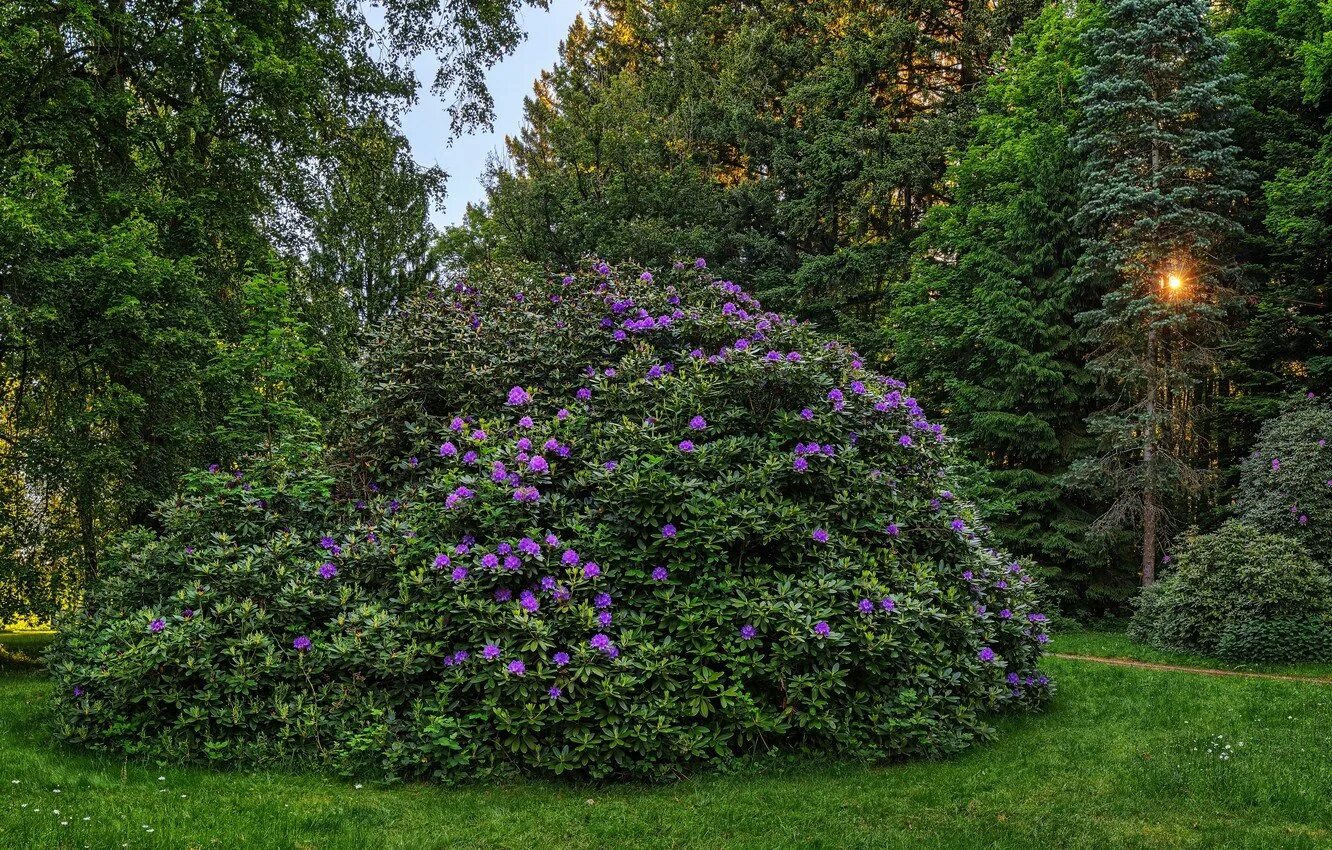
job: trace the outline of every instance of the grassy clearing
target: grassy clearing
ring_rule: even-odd
[[[43,715],[49,684],[39,671],[0,669],[0,847],[215,847],[331,848],[560,847],[838,848],[1199,847],[1332,847],[1332,731],[1327,723],[1332,686],[1137,670],[1053,659],[1048,664],[1062,688],[1048,714],[1003,721],[997,740],[951,760],[879,767],[843,762],[787,759],[729,775],[704,775],[664,786],[523,782],[501,785],[364,787],[307,774],[226,772],[131,762],[71,751],[51,741]],[[1086,651],[1092,639],[1059,639],[1060,651]]]
[[[1074,629],[1059,631],[1051,650],[1061,653],[1125,659],[1203,668],[1315,677],[1332,676],[1332,664],[1290,664],[1234,663],[1196,654],[1162,651],[1130,641],[1122,628],[1104,628]]]

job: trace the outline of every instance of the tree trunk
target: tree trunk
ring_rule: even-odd
[[[1143,501],[1142,510],[1143,532],[1141,581],[1144,587],[1151,585],[1155,579],[1157,520],[1157,508],[1154,489],[1156,442],[1156,424],[1157,384],[1156,357],[1157,338],[1155,328],[1148,328],[1146,357],[1147,373],[1145,421],[1143,427],[1143,468],[1142,475]]]

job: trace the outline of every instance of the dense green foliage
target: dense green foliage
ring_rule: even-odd
[[[1332,340],[1327,290],[1332,269],[1332,120],[1332,9],[1325,0],[1250,0],[1228,4],[1221,21],[1230,44],[1229,69],[1238,75],[1238,90],[1250,108],[1240,113],[1235,140],[1244,148],[1244,165],[1261,181],[1261,191],[1251,192],[1243,220],[1249,239],[1248,256],[1263,269],[1248,325],[1238,337],[1238,355],[1228,370],[1240,391],[1220,401],[1220,407],[1234,415],[1238,433],[1220,433],[1238,455],[1248,450],[1244,439],[1253,422],[1275,414],[1291,389],[1326,391],[1332,381]]]
[[[1173,556],[1173,568],[1165,578],[1145,590],[1138,599],[1129,634],[1134,638],[1161,648],[1250,660],[1302,661],[1328,659],[1332,644],[1332,580],[1326,567],[1316,562],[1298,541],[1231,520],[1212,533],[1185,535]]]
[[[501,772],[669,775],[693,763],[782,746],[879,758],[952,752],[987,734],[992,713],[1042,703],[1051,686],[1036,667],[1046,637],[1030,574],[987,545],[974,509],[951,491],[949,444],[898,382],[869,372],[854,352],[763,308],[738,287],[691,268],[654,277],[599,268],[578,277],[476,280],[411,300],[370,345],[365,406],[351,439],[351,462],[331,462],[311,446],[292,445],[239,468],[193,473],[181,497],[162,506],[163,533],[134,532],[118,544],[90,604],[64,624],[53,658],[60,735],[73,741],[160,757],[255,762],[296,759],[332,762],[350,771],[452,778]]]
[[[995,56],[1039,1],[1010,0],[986,4],[953,0],[864,4],[840,0],[752,5],[714,0],[594,3],[591,16],[573,25],[556,68],[543,75],[526,104],[526,127],[508,146],[508,166],[495,170],[484,216],[472,218],[471,250],[501,252],[554,267],[569,266],[585,255],[666,263],[680,252],[705,253],[721,274],[751,281],[758,296],[782,309],[796,310],[874,355],[885,348],[879,328],[887,290],[908,275],[922,214],[946,196],[944,174],[949,150],[965,139],[969,92],[995,68]]]
[[[1238,512],[1247,524],[1289,536],[1300,541],[1308,551],[1328,567],[1332,569],[1332,446],[1332,410],[1324,403],[1306,402],[1263,425],[1253,452],[1242,464]]]
[[[415,162],[398,120],[419,94],[412,60],[429,53],[442,60],[432,90],[450,100],[455,131],[488,121],[484,69],[518,43],[523,0],[479,4],[318,2],[139,6],[96,0],[59,6],[16,0],[0,10],[0,620],[71,604],[120,528],[158,522],[151,507],[174,490],[183,471],[320,429],[347,430],[366,330],[421,288],[489,264],[560,269],[598,258],[656,263],[704,253],[720,276],[746,280],[767,304],[820,324],[911,384],[961,444],[998,545],[1034,562],[1068,611],[1119,609],[1139,576],[1150,582],[1168,536],[1184,526],[1214,527],[1228,515],[1254,435],[1294,394],[1327,393],[1332,376],[1328,283],[1332,261],[1332,9],[1325,0],[1050,0],[725,3],[717,0],[600,0],[578,19],[525,104],[525,125],[490,166],[488,199],[443,235],[429,221],[446,175]]]
[[[869,8],[837,2],[748,6],[646,2],[601,4],[573,26],[558,65],[540,80],[507,162],[492,169],[489,198],[446,243],[460,257],[568,263],[588,252],[611,258],[667,256],[695,244],[752,281],[765,298],[842,332],[917,386],[976,460],[995,471],[983,497],[1003,543],[1045,565],[1075,609],[1114,608],[1130,594],[1135,572],[1150,583],[1163,543],[1182,526],[1214,526],[1224,515],[1252,436],[1286,395],[1327,388],[1327,162],[1329,143],[1329,8],[1319,0],[1115,0],[1103,3],[888,3]],[[1162,287],[1173,273],[1182,288]]]
[[[1066,489],[1061,481],[1073,461],[1090,451],[1085,426],[1091,380],[1083,364],[1086,353],[1073,319],[1090,304],[1069,275],[1079,240],[1071,222],[1076,209],[1078,167],[1068,141],[1077,121],[1078,70],[1083,63],[1083,33],[1095,19],[1051,7],[1023,31],[1007,55],[1008,66],[984,87],[972,139],[946,177],[953,186],[950,203],[933,207],[925,218],[911,279],[894,289],[890,329],[895,365],[913,378],[913,386],[926,402],[944,407],[949,431],[993,469],[985,495],[998,538],[1006,547],[1030,554],[1058,586],[1088,600],[1122,599],[1115,575],[1091,569],[1104,559],[1088,544],[1089,504]]]
[[[459,124],[482,122],[490,115],[483,70],[522,36],[515,23],[523,0],[473,4],[384,2],[373,9],[349,0],[298,2],[126,3],[121,0],[12,0],[0,6],[0,480],[0,622],[28,612],[48,613],[96,571],[103,541],[128,523],[150,521],[151,505],[172,491],[181,472],[218,455],[217,430],[251,382],[247,362],[233,363],[226,356],[246,334],[249,281],[286,278],[291,321],[309,320],[307,343],[328,342],[309,356],[310,374],[297,376],[310,406],[335,411],[349,350],[344,277],[299,268],[321,245],[352,254],[345,225],[371,197],[385,170],[401,177],[378,209],[415,209],[431,175],[382,153],[402,147],[396,117],[417,95],[409,61],[427,51],[442,58],[435,88],[453,100]],[[390,275],[372,268],[370,285]]]

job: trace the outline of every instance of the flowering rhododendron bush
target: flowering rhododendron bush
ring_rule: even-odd
[[[1242,464],[1238,510],[1245,522],[1256,527],[1290,536],[1301,541],[1311,554],[1327,567],[1332,566],[1332,408],[1317,399],[1308,399],[1264,424],[1252,453]]]
[[[335,449],[287,445],[241,468],[200,471],[162,511],[162,532],[137,531],[120,542],[89,605],[66,623],[54,659],[60,734],[73,741],[162,757],[238,761],[311,760],[378,775],[455,778],[500,773],[666,776],[698,763],[782,747],[881,758],[949,753],[987,735],[996,712],[1041,705],[1052,687],[1037,667],[1047,633],[1026,568],[987,546],[981,519],[950,487],[951,448],[901,383],[874,373],[850,350],[763,309],[734,283],[713,281],[701,261],[658,274],[598,268],[553,280],[493,278],[429,293],[407,304],[367,345],[364,405],[348,414],[347,437]]]

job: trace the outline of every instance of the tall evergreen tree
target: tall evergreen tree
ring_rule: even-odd
[[[1100,296],[1100,306],[1083,314],[1096,353],[1089,364],[1102,383],[1104,406],[1088,422],[1103,441],[1103,451],[1090,467],[1110,491],[1110,507],[1095,526],[1106,533],[1140,527],[1142,582],[1149,585],[1154,579],[1159,540],[1198,507],[1188,499],[1203,489],[1216,460],[1208,410],[1219,391],[1217,344],[1225,337],[1242,273],[1234,254],[1241,231],[1235,217],[1247,182],[1233,139],[1235,79],[1224,70],[1225,47],[1208,25],[1209,0],[1107,0],[1102,22],[1087,34],[1089,61],[1082,82],[1082,117],[1072,148],[1084,161],[1080,203],[1075,222],[1084,239],[1074,279]]]
[[[952,188],[950,203],[934,207],[926,216],[910,279],[893,291],[889,335],[897,369],[931,408],[943,411],[951,434],[960,439],[971,455],[992,469],[985,495],[998,536],[1010,550],[1032,557],[1052,574],[1053,583],[1099,607],[1120,601],[1126,593],[1121,577],[1100,568],[1105,556],[1088,543],[1089,505],[1065,491],[1061,480],[1073,461],[1091,451],[1084,422],[1093,388],[1074,316],[1091,306],[1070,277],[1079,242],[1071,222],[1077,207],[1078,163],[1068,143],[1078,119],[1079,73],[1084,60],[1083,32],[1095,21],[1095,6],[1083,3],[1076,11],[1053,5],[1028,24],[1003,59],[1003,70],[982,87],[974,135],[944,179]]]

